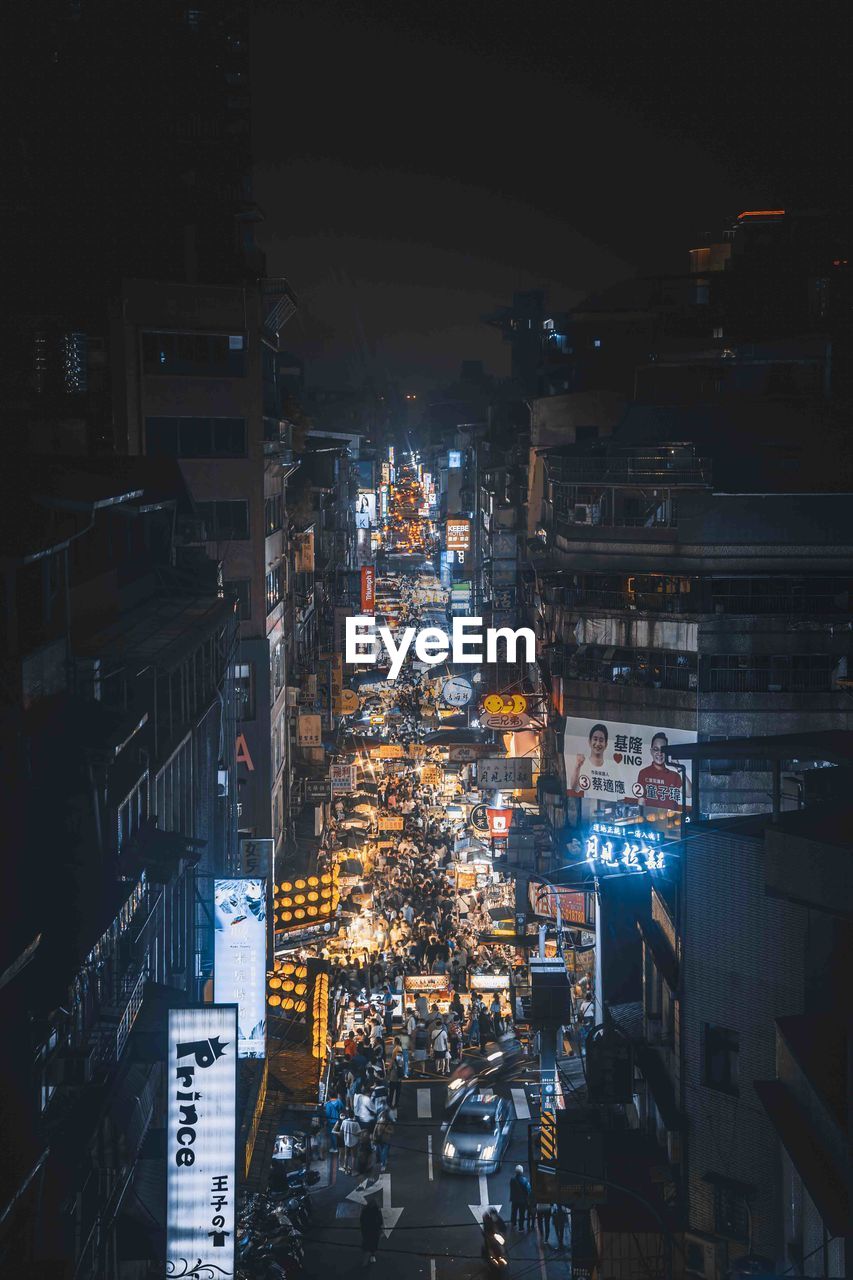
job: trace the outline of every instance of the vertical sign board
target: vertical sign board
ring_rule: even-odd
[[[264,1058],[265,1042],[267,923],[267,880],[260,878],[214,880],[214,918],[215,928],[214,969],[214,999],[217,1004],[236,1004],[238,1011],[238,1057]]]
[[[364,565],[361,570],[361,584],[360,601],[362,614],[373,614],[375,606],[375,565]]]
[[[233,1277],[235,1265],[237,1015],[236,1006],[207,1005],[169,1010],[166,1078],[168,1091],[166,1276],[200,1276]]]
[[[268,877],[272,879],[273,869],[274,841],[270,839],[241,838],[239,842],[240,854],[240,874],[245,877],[256,878]]]

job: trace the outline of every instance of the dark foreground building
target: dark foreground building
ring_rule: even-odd
[[[119,460],[98,464],[54,458],[32,471],[8,468],[4,477],[2,583],[4,873],[9,907],[0,960],[0,1006],[7,1029],[0,1058],[4,1157],[0,1174],[0,1272],[32,1276],[127,1277],[144,1272],[145,1259],[161,1256],[163,1160],[155,1151],[164,1108],[162,1028],[168,1006],[201,998],[212,967],[212,927],[201,901],[211,895],[211,878],[234,868],[236,841],[233,663],[237,626],[234,606],[218,597],[216,565],[175,543],[176,520],[191,507],[174,463]]]

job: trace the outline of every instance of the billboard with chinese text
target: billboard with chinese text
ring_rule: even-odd
[[[565,726],[564,755],[568,794],[615,802],[641,803],[648,807],[675,811],[682,807],[682,775],[665,761],[668,744],[696,742],[698,736],[693,731],[568,717]],[[690,801],[688,780],[687,805]]]

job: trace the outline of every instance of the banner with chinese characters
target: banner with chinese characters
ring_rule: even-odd
[[[169,1010],[166,1051],[167,1111],[166,1158],[167,1195],[165,1275],[233,1277],[235,1260],[237,1006],[212,1004],[203,1006]]]
[[[375,565],[366,565],[361,568],[361,580],[360,601],[362,614],[373,614],[375,605]]]
[[[322,720],[319,714],[303,714],[298,715],[297,726],[297,742],[299,746],[312,747],[322,746]]]
[[[477,784],[480,789],[503,789],[530,788],[532,784],[532,768],[533,762],[531,757],[489,757],[479,761],[477,765]]]
[[[649,726],[597,721],[568,717],[565,726],[564,753],[568,794],[616,802],[641,803],[648,807],[676,811],[682,807],[682,780],[680,772],[666,763],[666,755],[669,744],[697,742],[696,732]]]
[[[356,781],[356,764],[332,764],[329,771],[330,789],[332,798],[342,795],[351,793],[355,789]]]
[[[666,870],[665,844],[666,838],[662,832],[628,822],[623,823],[602,821],[594,821],[589,827],[583,844],[585,856],[592,869],[598,873],[617,872],[632,872],[641,873]]]

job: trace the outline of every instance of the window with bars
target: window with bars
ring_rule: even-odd
[[[282,600],[283,596],[284,580],[282,563],[278,563],[266,574],[266,610],[268,615]]]
[[[234,671],[236,714],[239,721],[247,721],[255,719],[255,693],[254,664],[250,663],[235,664]]]
[[[280,493],[265,497],[265,534],[268,536],[276,532],[282,528],[282,496]]]

